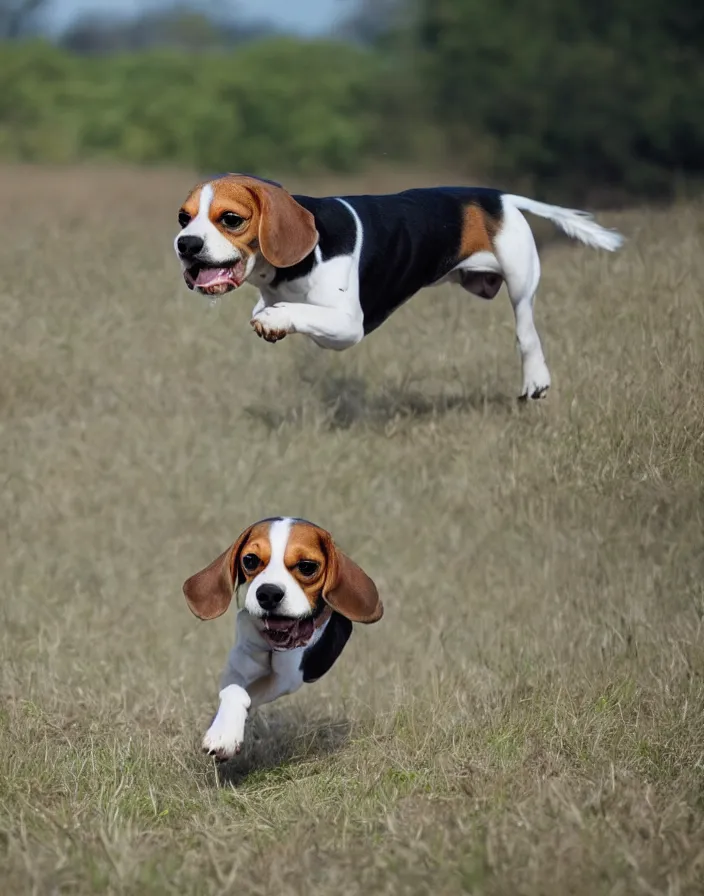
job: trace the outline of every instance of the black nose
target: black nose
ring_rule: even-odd
[[[269,611],[274,610],[281,602],[285,594],[285,590],[281,586],[274,584],[262,584],[257,588],[256,597],[258,602],[263,609]]]
[[[187,258],[195,256],[203,249],[204,241],[201,237],[190,235],[178,237],[177,244],[177,248],[180,255]]]

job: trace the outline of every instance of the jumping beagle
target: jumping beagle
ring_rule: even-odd
[[[398,194],[317,198],[291,194],[274,182],[242,174],[228,174],[195,186],[177,215],[181,229],[174,243],[188,288],[213,296],[228,292],[247,281],[259,288],[260,296],[252,312],[252,325],[259,336],[273,343],[291,333],[305,334],[323,348],[341,350],[355,345],[423,287],[447,282],[460,284],[467,292],[491,300],[505,281],[515,315],[517,340],[522,362],[522,398],[541,398],[550,386],[550,377],[533,316],[533,304],[540,277],[540,263],[532,232],[521,210],[550,220],[568,235],[592,247],[613,251],[623,245],[620,233],[600,227],[587,212],[567,209],[487,188],[447,187],[409,190]]]
[[[353,623],[374,623],[382,617],[384,610],[374,583],[363,570],[336,547],[330,534],[316,525],[300,519],[278,517],[259,521],[244,531],[226,552],[185,582],[183,590],[192,613],[204,620],[215,619],[226,611],[236,590],[244,602],[236,617],[236,639],[221,677],[219,710],[202,742],[203,751],[223,761],[240,752],[249,708],[268,703],[322,677],[336,662],[351,634]]]

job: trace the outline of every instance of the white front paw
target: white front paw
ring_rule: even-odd
[[[282,339],[289,333],[293,332],[291,317],[283,304],[266,307],[257,312],[251,321],[251,325],[259,336],[272,343]]]
[[[550,373],[544,360],[541,356],[525,360],[523,367],[523,386],[520,398],[524,400],[529,398],[534,399],[539,399],[544,397],[550,387],[551,381]]]
[[[244,739],[245,725],[251,700],[246,691],[237,685],[231,685],[221,691],[220,696],[221,701],[217,715],[202,741],[202,747],[203,751],[223,761],[231,758],[240,752]]]
[[[202,750],[209,755],[221,761],[225,761],[233,757],[239,753],[241,749],[244,737],[244,725],[241,732],[228,731],[218,724],[216,720],[203,738],[202,746]]]

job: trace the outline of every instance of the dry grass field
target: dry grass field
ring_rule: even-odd
[[[474,894],[488,896],[704,893],[704,205],[602,215],[630,238],[616,257],[561,243],[545,245],[537,317],[554,379],[546,402],[518,405],[520,378],[510,305],[504,291],[488,303],[451,288],[419,295],[362,345],[337,356],[294,336],[272,347],[258,339],[248,325],[253,298],[247,287],[212,307],[183,288],[171,249],[176,211],[192,179],[187,172],[0,170],[5,224],[0,256],[0,542],[3,588],[0,604],[0,879],[7,894],[346,894]],[[233,614],[204,625],[191,616],[181,593],[181,582],[227,546],[245,525],[269,514],[303,515],[324,525],[377,582],[387,610],[380,625],[358,628],[340,661],[322,681],[261,710],[249,726],[245,753],[221,769],[199,753],[199,743],[217,705],[218,677],[232,638]]]

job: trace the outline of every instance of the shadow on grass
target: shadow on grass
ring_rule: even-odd
[[[504,412],[513,411],[517,403],[515,399],[504,394],[476,391],[460,394],[441,393],[433,395],[405,386],[391,386],[373,394],[362,377],[340,376],[316,380],[302,376],[302,387],[318,405],[329,428],[341,430],[360,424],[382,427],[398,419],[423,419],[455,412],[480,411],[491,408]],[[285,424],[298,422],[310,404],[302,402],[298,405],[284,409],[249,405],[245,410],[252,417],[274,430]]]
[[[353,725],[345,718],[322,718],[307,722],[303,731],[300,718],[292,718],[285,713],[270,717],[256,716],[249,727],[244,753],[218,766],[218,785],[223,786],[238,786],[255,783],[259,780],[284,780],[294,777],[300,777],[300,766],[312,760],[333,754],[342,748],[349,740]]]

